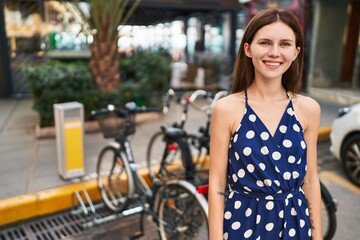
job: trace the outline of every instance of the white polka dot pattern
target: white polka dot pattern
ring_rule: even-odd
[[[265,155],[269,154],[269,151],[267,147],[265,146],[261,148],[261,152],[264,156]]]
[[[246,100],[245,112],[241,123],[231,139],[229,150],[228,180],[232,190],[227,198],[224,214],[224,230],[223,239],[229,240],[248,239],[274,239],[278,237],[285,240],[299,239],[304,240],[311,240],[309,213],[303,191],[299,189],[306,173],[306,146],[301,125],[297,119],[290,100],[274,134],[272,136],[266,126],[249,105]]]
[[[233,223],[231,227],[232,227],[233,230],[235,230],[239,229],[241,225],[240,222],[237,221]]]
[[[262,140],[266,141],[267,140],[268,140],[270,135],[266,132],[262,132],[260,136]]]

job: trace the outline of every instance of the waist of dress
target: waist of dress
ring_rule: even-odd
[[[277,193],[271,193],[257,192],[253,192],[242,190],[233,189],[229,184],[229,187],[230,193],[232,192],[236,194],[239,194],[246,197],[251,198],[255,198],[269,200],[283,200],[292,198],[296,195],[301,191],[301,187],[297,187],[291,190],[285,192]]]

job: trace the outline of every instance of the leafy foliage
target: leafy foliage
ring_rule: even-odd
[[[99,99],[100,93],[98,90],[92,89],[92,79],[89,72],[87,64],[83,62],[77,62],[64,64],[56,61],[51,61],[49,62],[40,64],[36,66],[23,66],[22,70],[29,83],[29,87],[34,97],[34,103],[33,108],[40,114],[40,126],[46,126],[53,125],[54,120],[53,113],[53,104],[65,102],[76,101],[83,103],[85,106],[85,111],[94,104],[95,99]]]
[[[120,65],[122,74],[123,82],[121,90],[122,93],[125,98],[130,97],[132,101],[136,101],[139,105],[144,104],[154,106],[161,104],[161,97],[169,86],[169,80],[171,72],[170,63],[171,65],[171,59],[164,53],[157,51],[147,51],[139,49],[130,57],[120,59]]]
[[[27,80],[34,99],[34,103],[33,108],[40,114],[40,127],[50,126],[54,125],[53,104],[76,101],[84,104],[85,120],[89,120],[91,111],[98,108],[103,107],[110,103],[120,106],[129,101],[134,101],[139,105],[143,105],[155,107],[160,107],[162,103],[162,96],[168,87],[168,81],[170,73],[170,59],[158,52],[137,51],[133,56],[120,59],[121,71],[124,77],[124,82],[120,90],[115,92],[103,93],[98,89],[93,86],[94,81],[89,71],[88,65],[87,61],[66,62],[52,61],[33,66],[23,66],[22,70]]]

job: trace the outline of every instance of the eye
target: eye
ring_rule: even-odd
[[[288,47],[286,46],[292,46],[292,43],[287,41],[286,42],[282,42],[281,41],[280,46]]]
[[[267,46],[271,44],[269,41],[260,41],[259,44],[262,45]]]

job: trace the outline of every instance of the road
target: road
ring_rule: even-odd
[[[320,178],[333,196],[339,203],[337,214],[337,229],[333,240],[349,240],[360,239],[360,231],[359,227],[360,219],[360,187],[358,187],[348,181],[342,170],[340,162],[336,160],[329,150],[330,144],[329,140],[318,144],[318,162]]]

